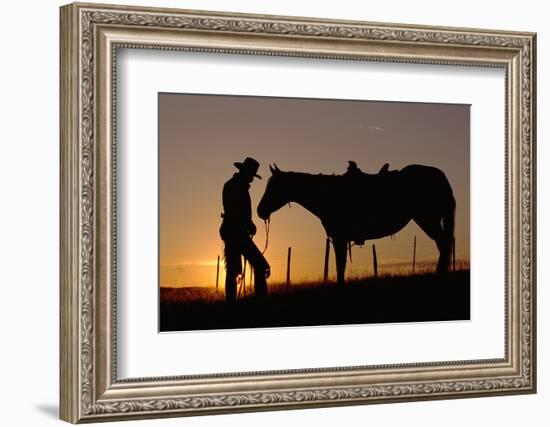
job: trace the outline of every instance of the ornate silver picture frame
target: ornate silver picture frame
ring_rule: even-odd
[[[60,320],[60,419],[73,423],[284,409],[531,393],[536,392],[536,241],[535,124],[536,36],[532,33],[361,22],[88,4],[73,4],[61,7],[60,120],[61,155]],[[501,358],[325,367],[161,377],[120,378],[116,352],[121,339],[117,330],[117,222],[117,131],[117,55],[121,49],[146,49],[219,54],[311,58],[321,60],[366,61],[411,64],[500,68],[506,73],[502,96],[505,100],[504,177],[505,198],[504,225],[504,282],[503,349]]]

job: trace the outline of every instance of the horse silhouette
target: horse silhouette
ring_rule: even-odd
[[[319,218],[333,244],[335,252],[338,285],[344,284],[348,242],[363,244],[366,240],[382,238],[394,234],[406,226],[412,218],[428,236],[435,241],[440,254],[436,270],[439,275],[448,272],[454,234],[455,201],[452,189],[445,175],[441,170],[434,167],[419,165],[409,165],[398,171],[388,171],[386,166],[378,174],[358,173],[339,175],[329,175],[282,171],[276,165],[270,166],[272,175],[269,180],[264,194],[257,208],[260,219],[268,220],[271,214],[290,202],[299,204]]]

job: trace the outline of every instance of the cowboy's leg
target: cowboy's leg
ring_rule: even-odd
[[[225,288],[226,302],[231,303],[236,301],[237,279],[238,275],[241,274],[242,269],[241,260],[241,254],[238,245],[226,242],[225,247],[225,257],[226,269]]]
[[[243,244],[242,252],[245,258],[251,265],[254,270],[254,287],[256,296],[263,297],[267,295],[267,280],[266,280],[270,273],[270,267],[267,261],[250,237]]]

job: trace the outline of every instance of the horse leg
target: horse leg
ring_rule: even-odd
[[[444,235],[437,241],[436,241],[438,249],[440,254],[437,266],[436,273],[442,275],[448,273],[451,256],[452,248],[452,239],[450,243]]]
[[[415,221],[420,227],[436,244],[440,254],[435,272],[440,275],[444,274],[448,272],[452,246],[452,235],[449,239],[448,233],[446,233],[441,224],[441,218],[433,216],[427,217],[422,217],[414,218]]]
[[[344,240],[334,239],[333,244],[335,252],[336,265],[337,275],[337,285],[344,285],[345,281],[345,272],[347,256],[347,242]]]

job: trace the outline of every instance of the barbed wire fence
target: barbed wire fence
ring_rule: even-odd
[[[349,249],[346,268],[346,280],[352,280],[391,275],[402,275],[423,274],[435,271],[439,254],[432,240],[419,244],[415,235],[410,241],[406,242],[402,239],[391,244],[382,244],[367,242],[361,246],[352,245]],[[328,239],[316,248],[308,248],[288,247],[287,250],[266,253],[266,257],[271,267],[270,285],[297,286],[308,283],[332,283],[336,281],[336,268],[333,248]],[[160,282],[162,287],[213,287],[223,291],[225,280],[225,269],[223,255],[215,254],[211,263],[190,265],[178,264],[160,266]],[[461,270],[469,268],[469,255],[467,260],[456,256],[456,246],[467,247],[468,242],[463,238],[454,241],[450,270]],[[243,258],[243,270],[240,287],[245,294],[253,285],[253,269]]]

